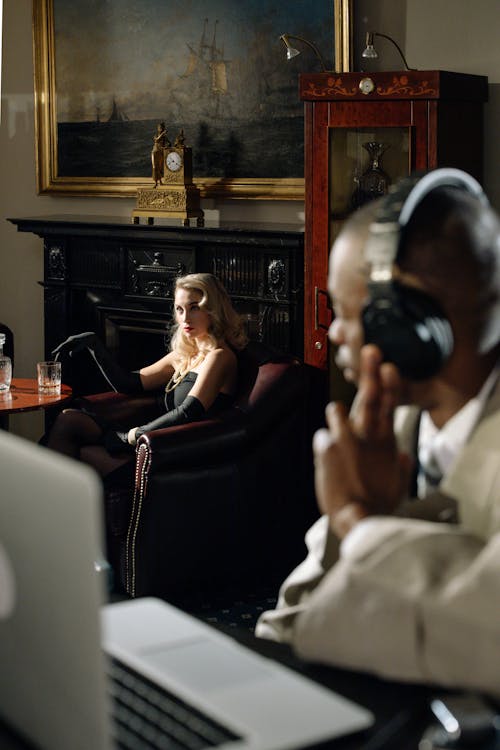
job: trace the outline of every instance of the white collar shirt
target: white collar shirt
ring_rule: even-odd
[[[428,412],[423,412],[420,421],[418,439],[418,454],[419,464],[423,467],[429,467],[431,473],[440,478],[444,477],[449,471],[455,459],[467,441],[475,426],[500,373],[500,365],[497,365],[490,374],[477,395],[471,399],[452,417],[451,417],[440,430],[435,426]],[[419,498],[426,495],[427,488],[425,477],[420,473],[417,480]]]

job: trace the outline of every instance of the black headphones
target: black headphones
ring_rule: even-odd
[[[383,352],[384,360],[394,363],[404,377],[414,380],[422,380],[432,377],[438,372],[453,350],[453,336],[451,326],[438,302],[422,291],[399,283],[393,277],[393,265],[397,260],[401,245],[401,231],[408,222],[416,207],[429,192],[441,186],[457,187],[468,192],[486,205],[488,201],[479,183],[465,172],[452,168],[441,168],[423,175],[415,174],[403,179],[384,198],[374,221],[371,225],[364,252],[369,268],[368,292],[369,300],[362,313],[365,342],[376,344]]]

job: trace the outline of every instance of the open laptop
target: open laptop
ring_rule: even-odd
[[[286,668],[247,649],[228,636],[160,600],[146,598],[104,605],[103,577],[96,573],[95,561],[102,557],[101,485],[92,469],[11,434],[0,432],[0,717],[42,750],[101,750],[117,747],[191,747],[222,746],[226,750],[298,748],[367,728],[374,720],[370,712]],[[144,705],[156,717],[162,706],[172,706],[187,728],[172,729],[163,717],[159,724],[175,738],[174,744],[161,743],[155,730],[126,712],[135,703],[143,714]],[[134,672],[142,676],[136,698],[122,697],[122,690],[135,682]],[[120,684],[112,683],[105,673],[111,662]],[[158,700],[154,683],[162,685],[169,695]],[[117,706],[119,721],[111,718],[111,705]],[[116,741],[117,726],[122,737],[121,744]]]

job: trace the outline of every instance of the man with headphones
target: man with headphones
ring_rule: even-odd
[[[385,197],[362,208],[347,220],[331,251],[329,285],[335,316],[328,336],[337,348],[337,364],[359,388],[349,415],[343,404],[328,404],[325,429],[317,431],[314,441],[316,495],[322,515],[306,535],[308,556],[282,585],[276,610],[263,613],[256,627],[257,636],[290,642],[298,654],[306,659],[368,671],[390,678],[478,689],[500,698],[500,410],[500,224],[476,180],[458,169],[442,169],[404,179]]]

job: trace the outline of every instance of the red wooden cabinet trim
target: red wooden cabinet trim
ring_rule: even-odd
[[[408,171],[432,169],[441,166],[453,166],[464,169],[482,180],[482,106],[488,97],[487,77],[441,71],[395,71],[371,73],[331,73],[301,74],[299,81],[300,96],[304,100],[305,122],[305,242],[304,265],[304,358],[307,363],[325,370],[328,366],[327,330],[332,316],[326,295],[330,238],[330,194],[336,178],[330,155],[332,129],[408,128]],[[360,87],[361,80],[370,78],[368,87]]]

